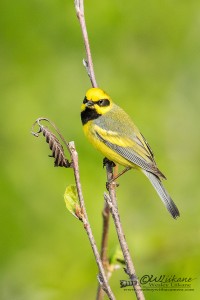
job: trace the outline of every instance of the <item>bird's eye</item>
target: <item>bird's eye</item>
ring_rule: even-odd
[[[107,106],[109,106],[110,102],[108,99],[102,99],[98,101],[98,105],[102,107]]]
[[[83,104],[86,104],[88,101],[86,97],[85,97],[83,101]]]

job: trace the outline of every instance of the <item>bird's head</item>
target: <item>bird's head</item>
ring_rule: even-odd
[[[102,89],[98,88],[90,88],[86,93],[86,95],[83,101],[83,103],[81,107],[81,111],[89,110],[93,110],[94,111],[99,115],[100,115],[104,114],[110,110],[113,104],[111,99],[109,95],[105,93]]]

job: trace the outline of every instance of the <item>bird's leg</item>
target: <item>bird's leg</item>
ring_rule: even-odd
[[[131,167],[127,167],[123,170],[121,171],[123,172],[121,172],[112,178],[112,179],[109,183],[113,182],[115,180],[120,177],[120,176],[124,174],[131,169]]]
[[[111,179],[107,182],[106,183],[106,187],[108,190],[109,185],[112,183],[114,183],[114,181],[129,170],[132,168],[130,167],[126,167],[123,171],[116,175],[114,175],[112,179]],[[116,164],[112,161],[111,161],[105,157],[103,160],[103,166],[104,168],[106,164],[110,164],[111,167],[116,167]],[[120,184],[116,184],[117,187]]]

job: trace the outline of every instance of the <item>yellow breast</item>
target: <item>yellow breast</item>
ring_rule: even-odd
[[[83,130],[85,135],[93,146],[99,151],[107,158],[112,161],[118,164],[122,165],[126,167],[129,166],[133,168],[138,168],[136,165],[127,160],[103,143],[98,137],[95,131],[95,127],[97,127],[97,126],[93,124],[93,121],[89,121],[83,126]],[[118,137],[118,144],[123,144],[122,140],[121,143]]]

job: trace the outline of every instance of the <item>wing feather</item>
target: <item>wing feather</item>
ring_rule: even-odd
[[[128,139],[120,139],[115,131],[112,133],[111,131],[103,133],[102,135],[103,131],[102,129],[100,130],[95,130],[95,133],[98,138],[106,145],[111,149],[132,163],[140,167],[145,170],[153,173],[158,175],[158,173],[160,174],[155,164],[153,159],[142,145],[137,144],[136,141],[132,141]],[[134,152],[134,148],[138,151],[136,152],[135,150]],[[139,154],[142,153],[143,155]]]

